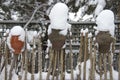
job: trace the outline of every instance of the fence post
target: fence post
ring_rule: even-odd
[[[34,80],[34,76],[35,68],[35,54],[36,54],[34,49],[35,43],[35,39],[33,37],[33,42],[32,53],[32,57],[31,55],[32,59],[32,68],[31,73],[32,71],[31,76],[31,80]]]
[[[12,72],[15,67],[17,63],[18,54],[14,54],[13,52],[13,60],[10,68],[9,75],[9,80],[12,80]]]
[[[27,48],[27,28],[25,31],[25,66],[24,64],[25,68],[25,71],[24,80],[27,80],[27,75],[28,67],[27,62],[28,64],[27,53],[28,53]]]
[[[79,72],[78,76],[78,80],[81,80],[81,65],[83,54],[83,33],[81,33],[80,40],[80,50],[78,58],[78,65],[79,63],[78,68]]]
[[[59,80],[59,76],[61,67],[60,64],[61,66],[60,62],[61,64],[61,58],[60,57],[61,53],[60,52],[56,53],[58,54],[57,57],[57,69],[58,67],[56,75],[56,80]]]
[[[111,60],[112,62],[111,58],[112,60],[111,54],[113,53],[109,53],[108,56],[108,61],[110,68],[110,80],[113,80],[113,74],[112,67],[112,63]]]
[[[56,66],[57,60],[56,62],[57,58],[58,52],[59,51],[55,50],[54,53],[53,65],[52,72],[52,80],[54,80],[56,70]]]
[[[102,61],[103,54],[101,53],[97,55],[99,55],[99,61],[101,62],[98,62],[98,66],[101,68],[99,68],[100,72],[100,80],[102,80],[102,76],[103,74],[102,67],[104,66],[102,66],[104,62],[102,62],[103,60]]]
[[[107,58],[106,60],[107,56],[106,53],[103,53],[103,59],[104,71],[104,80],[107,80]]]
[[[51,71],[52,62],[54,50],[53,51],[50,47],[50,59],[48,71],[47,75],[46,80],[49,80],[49,78]]]
[[[96,51],[97,53],[96,49],[95,40],[94,43],[94,53],[93,60],[93,64],[91,65],[93,65],[92,69],[93,71],[92,75],[92,79],[95,80],[95,73],[96,61]]]
[[[118,74],[119,78],[117,79],[120,80],[120,49],[119,52],[119,57],[118,61],[119,59],[118,64],[119,62],[118,67],[119,73]]]
[[[71,66],[70,64],[71,68],[71,80],[74,80],[73,67],[73,59],[72,46],[70,36],[70,31],[68,29],[68,38],[69,36],[68,40],[69,38],[69,44],[70,52],[70,56]]]
[[[89,45],[90,49],[89,47],[90,53],[90,71],[89,76],[89,80],[93,80],[93,76],[92,78],[93,74],[92,76],[93,70],[93,64],[92,66],[93,62],[93,57],[92,48],[92,44],[93,40],[92,37],[93,36],[89,37]]]
[[[84,49],[85,47],[84,52],[84,67],[83,70],[84,68],[83,76],[83,80],[86,80],[86,62],[88,55],[88,33],[89,32],[85,33],[85,40],[84,45],[85,45]]]
[[[38,46],[38,66],[39,76],[39,80],[42,80],[42,50],[41,43],[42,45],[41,38],[41,34],[39,35]]]
[[[7,72],[8,68],[7,70],[8,58],[8,48],[6,42],[5,45],[5,56],[4,54],[5,58],[5,80],[6,80],[8,79],[7,75],[8,71]]]
[[[19,62],[20,60],[20,65],[17,66],[22,66],[20,68],[20,72],[18,74],[18,80],[22,80],[23,67],[23,65],[22,58],[20,58]],[[22,53],[18,56],[22,57],[22,54]]]
[[[60,64],[61,62],[61,79],[59,80],[64,80],[65,76],[65,71],[64,68],[65,70],[64,66],[65,68],[64,61],[65,56],[64,58],[64,56],[65,52],[64,54],[63,49],[61,49],[61,51],[60,55],[61,59]]]

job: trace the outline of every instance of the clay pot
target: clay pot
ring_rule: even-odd
[[[114,40],[111,36],[109,32],[110,31],[100,31],[96,36],[96,41],[98,44],[99,45],[98,50],[100,53],[108,53],[110,50],[110,46],[111,44]]]
[[[22,49],[24,46],[24,42],[19,40],[19,35],[12,35],[11,38],[10,42],[11,46],[14,50],[14,52],[12,53],[16,54],[20,54]]]
[[[62,30],[58,30],[52,29],[52,32],[48,37],[52,44],[52,49],[57,50],[61,50],[61,49],[65,43],[66,38],[67,37],[60,34],[58,33]]]

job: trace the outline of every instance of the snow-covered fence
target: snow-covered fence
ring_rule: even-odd
[[[78,52],[79,48],[79,45],[76,45],[80,43],[80,31],[83,27],[83,29],[88,28],[90,33],[91,31],[94,36],[95,34],[95,30],[96,32],[95,28],[96,26],[95,22],[70,22],[72,25],[72,38],[73,36],[72,43],[73,49],[74,51],[72,52]],[[115,26],[115,31],[116,45],[115,43],[116,47],[115,45],[116,49],[115,47],[115,53],[119,53],[120,39],[120,35],[119,37],[120,33],[120,21],[115,21],[116,27]],[[66,41],[66,44],[69,44],[67,42],[69,41]],[[66,49],[67,49],[67,48],[66,47]]]
[[[72,24],[72,38],[71,43],[72,49],[71,47],[72,51],[73,55],[72,54],[73,60],[73,67],[74,71],[72,71],[74,76],[73,77],[75,78],[81,79],[80,78],[76,77],[76,74],[78,75],[77,76],[81,75],[81,78],[83,77],[87,79],[88,75],[86,75],[90,73],[89,71],[85,71],[85,69],[88,65],[85,66],[85,64],[81,63],[79,64],[82,65],[84,65],[84,67],[84,70],[81,70],[81,74],[76,73],[75,74],[76,66],[79,65],[77,62],[78,57],[79,53],[79,49],[82,49],[84,47],[80,47],[81,43],[80,38],[81,40],[81,29],[85,29],[88,28],[90,33],[91,31],[94,37],[94,35],[95,29],[93,28],[97,25],[93,22],[70,22],[68,23]],[[0,51],[1,51],[0,56],[0,69],[2,69],[3,64],[2,60],[6,58],[5,63],[5,73],[1,72],[0,73],[0,79],[2,75],[2,80],[6,80],[9,78],[6,76],[8,71],[7,72],[7,68],[8,68],[6,63],[10,64],[10,60],[6,60],[8,59],[7,58],[9,59],[9,55],[3,55],[7,53],[6,51],[8,51],[5,43],[5,37],[8,35],[4,35],[2,34],[7,33],[7,30],[5,29],[9,29],[13,27],[13,25],[23,25],[27,22],[25,21],[21,21],[23,22],[19,21],[18,22],[12,21],[0,21],[0,29],[1,27],[0,36],[1,41],[0,46],[1,44]],[[116,38],[116,42],[115,46],[116,44],[115,50],[114,59],[113,59],[116,64],[112,63],[117,66],[113,68],[117,69],[116,70],[120,72],[120,69],[118,68],[119,64],[118,64],[120,60],[118,56],[116,55],[120,55],[117,53],[120,53],[119,51],[120,47],[120,21],[117,21],[115,22],[116,26],[115,33]],[[44,74],[42,74],[43,75],[35,74],[39,72],[38,71],[38,70],[41,71],[41,68],[35,68],[35,67],[41,66],[40,63],[38,62],[36,62],[36,63],[32,65],[32,61],[31,63],[31,67],[28,67],[28,69],[32,70],[31,73],[32,73],[31,78],[29,73],[27,73],[27,78],[28,80],[32,79],[36,80],[37,79],[41,76],[42,76],[43,79],[46,79],[45,75],[46,75],[46,72],[44,71],[47,71],[48,67],[49,66],[42,66],[44,68],[42,68],[43,72],[40,73],[42,73]],[[43,27],[40,22],[32,21],[29,25],[28,30],[30,29],[32,30],[36,30],[36,28],[39,32],[40,29],[38,29],[40,26]],[[92,74],[88,76],[92,79],[91,80],[95,78],[95,71],[94,73],[95,65],[95,58],[96,54],[94,54],[93,56],[92,54],[91,62],[92,64],[90,68],[91,68],[93,69],[89,69],[93,71],[93,73],[91,72]],[[69,59],[70,58],[69,54],[66,54],[66,71],[69,73],[71,72],[71,68],[69,63],[71,63]],[[46,61],[45,65],[47,65],[49,64],[48,58],[45,59],[45,54],[42,54],[43,59],[42,57],[42,62],[40,60],[40,59],[37,59],[38,58],[37,56],[41,56],[37,54],[33,55],[36,56],[36,60],[39,60],[41,63],[42,64],[44,64],[43,60],[44,61]],[[66,53],[69,53],[69,41],[67,38],[66,43]],[[71,79],[72,77],[68,77],[70,78],[66,77],[71,75],[67,74],[65,74],[66,79]],[[36,53],[34,52],[36,51],[32,50],[30,55],[28,56],[32,56],[32,53]],[[35,27],[34,25],[40,25],[39,27]],[[86,58],[84,55],[85,60],[84,58],[83,60],[85,63]],[[29,57],[25,57],[28,58],[30,58],[34,60],[34,57],[33,58]],[[87,51],[89,50],[84,50],[83,53]],[[16,73],[13,77],[15,78],[16,77]],[[96,51],[95,50],[92,52],[96,53]],[[35,71],[36,69],[36,73],[33,71],[35,69]],[[86,41],[84,42],[83,40],[83,43],[86,43]],[[40,51],[38,52],[41,52],[41,50],[39,49]],[[48,64],[46,64],[46,62],[48,62]],[[84,71],[84,75],[82,75],[83,73]],[[23,75],[22,79],[24,77]],[[88,45],[87,43],[86,46]],[[95,45],[90,45],[93,46]],[[101,79],[103,78],[98,78]],[[38,46],[40,47],[40,45]],[[95,49],[95,47],[93,48]],[[32,67],[33,65],[34,67]],[[83,67],[83,66],[80,66],[82,67]],[[4,78],[3,76],[4,74]]]

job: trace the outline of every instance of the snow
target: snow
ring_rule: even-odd
[[[51,5],[54,1],[53,0],[49,0],[48,3],[48,5]]]
[[[47,53],[45,56],[45,59],[48,59],[49,57],[49,55]]]
[[[61,30],[60,34],[65,35],[67,34],[67,30],[70,29],[71,29],[71,25],[67,22],[68,16],[68,10],[69,10],[67,6],[63,3],[57,3],[52,9],[49,15],[51,23],[50,24],[48,30],[48,34],[50,34],[52,32],[51,29],[61,29],[62,31]],[[97,6],[95,10],[95,13],[96,17],[98,14],[98,17],[96,19],[96,20],[97,28],[96,26],[97,31],[110,31],[111,35],[114,36],[115,25],[114,22],[114,15],[112,11],[108,10],[103,10],[105,6],[106,5],[105,0],[95,0],[99,2],[93,3],[98,5]],[[8,40],[9,45],[11,44],[9,42],[11,35],[20,35],[19,40],[24,41],[25,39],[25,33],[24,29],[20,26],[15,26],[10,30],[10,34],[9,31],[6,31],[6,33],[9,33],[9,36],[7,40]],[[77,21],[81,19],[84,11],[86,8],[87,10],[86,6],[81,7],[77,13],[69,13],[69,19],[75,21]],[[35,36],[36,38],[37,36],[37,32],[35,31],[29,31],[27,32],[28,38],[28,42],[32,42]],[[87,61],[86,72],[87,72],[86,74],[87,78],[86,79],[88,80],[89,78],[90,64],[90,60]],[[114,80],[118,80],[118,72],[117,72],[112,69],[113,71],[113,78]],[[78,67],[77,65],[76,70],[74,70],[74,78],[75,80],[79,72]],[[0,80],[4,80],[5,69],[4,68],[0,75]],[[92,15],[87,15],[85,16],[84,16],[82,20],[84,21],[88,19],[88,18],[92,18],[94,16]],[[71,79],[71,74],[69,74],[66,72],[65,71],[65,76],[66,80],[69,79],[67,80]],[[16,76],[14,69],[13,71],[13,75],[12,79],[15,80],[19,79],[18,78],[17,74]],[[84,37],[86,32],[87,34],[88,30],[87,27],[84,31],[84,29],[81,29],[81,33],[84,33],[84,35]],[[42,75],[43,79],[46,79],[47,72],[42,72]],[[35,78],[35,80],[38,80],[39,78],[39,73],[35,73],[37,74],[34,74]],[[83,71],[84,63],[82,63],[81,66],[82,73],[81,73],[82,75],[81,76],[83,80]],[[99,76],[96,72],[95,74],[95,79],[98,80],[101,78]],[[18,19],[17,15],[14,15],[12,16],[13,20],[18,20]],[[27,73],[27,76],[28,80],[31,80],[31,74],[29,73]],[[48,39],[48,46],[52,46],[52,45]],[[91,33],[87,36],[92,37],[92,33]],[[27,46],[30,50],[30,46],[28,43],[27,45],[29,46]],[[24,70],[23,73],[20,75],[24,76]],[[48,58],[49,56],[47,55],[44,57]],[[8,71],[10,68],[10,67],[8,64]],[[109,74],[107,72],[107,74],[109,78]],[[51,1],[50,5],[52,2],[52,0],[49,1]],[[104,79],[104,75],[102,78]],[[2,31],[1,29],[0,31]],[[79,63],[78,65],[80,65]],[[9,71],[7,72],[9,73]],[[91,2],[90,3],[91,5]],[[48,53],[48,50],[47,51]]]
[[[106,5],[106,1],[104,0],[97,0],[97,6],[95,10],[95,17],[99,15],[99,13],[103,10]]]
[[[24,41],[25,39],[25,33],[24,29],[20,26],[15,26],[11,29],[10,34],[11,35],[20,35],[19,38],[19,40]]]
[[[49,48],[52,47],[52,44],[48,38],[47,42],[47,46],[46,53],[49,53]]]
[[[106,5],[106,1],[104,0],[88,0],[88,2],[86,4],[79,8],[79,10],[75,13],[70,12],[69,15],[69,20],[74,21],[91,21],[89,20],[95,21],[94,17],[95,19],[103,9],[104,11],[104,9]],[[96,7],[93,13],[88,15],[89,14],[86,14],[87,9],[88,10],[89,5],[96,6]]]
[[[55,29],[65,29],[66,24],[67,20],[67,17],[68,13],[67,15],[68,11],[68,7],[63,3],[58,3],[54,5],[49,15],[50,21],[52,26],[51,27]],[[62,24],[63,23],[65,24]]]
[[[8,6],[11,4],[11,0],[6,0],[3,4],[2,2],[3,5]]]
[[[86,80],[89,80],[89,75],[90,67],[91,63],[90,65],[90,60],[87,60],[86,63],[87,67],[86,65]],[[80,65],[79,63],[76,68],[73,72],[75,73],[73,73],[74,75],[74,79],[76,80],[77,78],[77,76],[79,73],[78,65]],[[112,67],[113,75],[113,80],[118,80],[118,72],[116,72]],[[16,74],[14,68],[13,70],[12,74],[13,72],[12,80],[18,80],[18,75]],[[5,75],[5,67],[1,73],[0,78],[0,80],[4,80],[5,76],[4,73]],[[65,80],[70,80],[71,78],[71,74],[66,72],[65,73]],[[81,79],[83,80],[83,74],[84,70],[83,72],[84,63],[81,63]],[[47,72],[42,72],[42,79],[45,80],[46,80],[47,74]],[[39,73],[35,73],[34,76],[35,80],[39,80]],[[31,76],[32,74],[28,72],[27,73],[27,80],[31,80]],[[95,73],[95,80],[100,80],[100,78],[99,74]],[[25,71],[23,69],[23,72],[21,72],[22,80],[24,80]],[[8,74],[6,75],[9,75],[10,65],[8,65],[7,67],[8,71],[7,69]],[[107,73],[107,78],[109,79],[110,78],[109,73],[108,71]],[[49,79],[52,80],[52,77],[51,74]],[[102,79],[104,79],[104,75],[103,74]],[[60,79],[60,74],[59,77]]]
[[[97,4],[99,0],[89,0],[88,3],[90,5],[96,5]],[[101,1],[102,1],[103,0],[101,0]]]
[[[33,39],[37,37],[38,36],[37,31],[30,30],[28,31],[27,32],[27,42],[29,43],[33,43]]]
[[[67,22],[68,16],[68,10],[69,10],[66,4],[62,3],[58,2],[60,3],[56,3],[51,10],[49,16],[50,20],[50,24],[48,30],[48,35],[52,32],[51,29],[58,29],[63,30],[63,31],[59,33],[65,35],[67,34],[67,30],[71,28],[71,25]]]
[[[7,38],[7,43],[9,48],[13,51],[15,50],[11,47],[10,40],[12,35],[17,35],[18,36],[19,34],[19,40],[24,42],[25,40],[25,33],[24,29],[20,26],[14,26],[10,31],[9,36]]]
[[[99,31],[109,31],[112,36],[114,36],[115,25],[114,22],[114,13],[110,10],[103,10],[98,16],[96,19],[97,29]]]
[[[92,38],[92,34],[91,31],[88,35],[89,38]]]
[[[2,9],[3,8],[0,8],[0,14],[1,12],[0,16],[0,20],[2,20],[6,17],[2,14],[6,14],[5,13]]]
[[[86,80],[89,80],[90,72],[90,67],[91,63],[90,65],[90,60],[87,60],[86,63],[87,67],[86,65]],[[118,72],[116,71],[112,68],[113,74],[113,80],[118,80]],[[81,65],[81,79],[83,80],[83,76],[84,68],[83,70],[84,66],[84,62],[82,62]],[[95,72],[95,80],[100,80],[100,75]],[[80,74],[79,73],[78,65],[80,65],[79,63],[76,68],[76,75]],[[110,79],[109,70],[107,73],[107,78]],[[104,75],[103,74],[102,79],[104,79]]]
[[[11,18],[14,20],[19,20],[19,18],[20,14],[16,11],[11,11]]]
[[[77,21],[81,19],[82,19],[82,18],[84,14],[87,9],[87,6],[85,5],[82,7],[80,7],[75,16],[75,12],[74,14],[70,13],[69,15],[69,19],[73,21]],[[72,16],[72,17],[71,18],[71,16]]]
[[[93,14],[89,14],[91,15],[85,14],[87,15],[83,16],[82,21],[91,21],[89,20],[94,21],[96,21],[92,18],[94,17]]]
[[[80,32],[83,33],[83,36],[87,35],[85,34],[88,33],[88,28],[84,29],[82,28]]]

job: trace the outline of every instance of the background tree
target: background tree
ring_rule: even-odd
[[[19,18],[19,20],[26,20],[30,19],[31,16],[36,7],[40,6],[42,4],[46,4],[49,6],[45,6],[38,10],[36,14],[35,15],[34,20],[38,20],[39,22],[40,18],[43,18],[48,19],[48,16],[47,18],[49,11],[54,4],[58,2],[63,2],[67,4],[70,10],[70,12],[77,12],[79,8],[85,5],[89,6],[88,7],[87,11],[85,11],[85,14],[88,14],[93,13],[93,12],[97,5],[96,4],[90,5],[87,4],[91,1],[94,2],[98,0],[1,0],[0,3],[0,18],[4,20],[12,20],[14,16],[13,15],[17,14],[17,15]],[[115,14],[116,16],[117,14],[120,10],[119,11],[120,7],[119,9],[120,0],[105,0],[106,4],[105,8],[103,9],[111,9]]]

